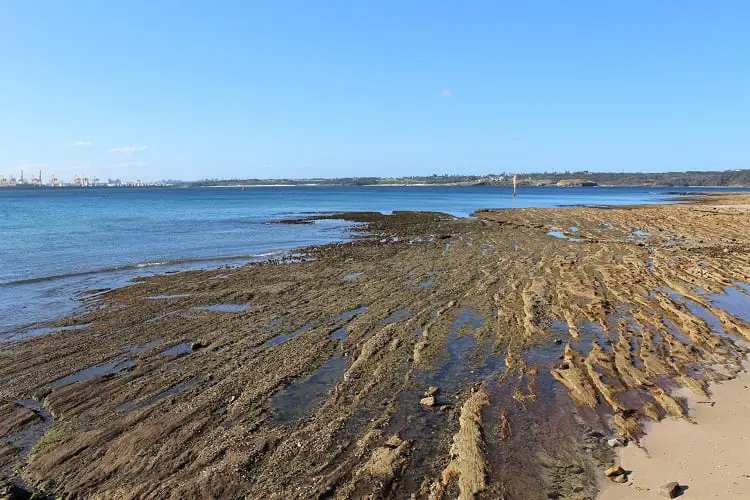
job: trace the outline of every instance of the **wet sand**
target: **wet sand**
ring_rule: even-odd
[[[89,312],[18,336],[0,345],[0,416],[0,476],[26,488],[60,496],[123,498],[540,498],[596,498],[604,470],[618,459],[606,441],[616,437],[637,444],[651,421],[691,418],[683,390],[707,399],[710,385],[741,374],[750,336],[750,196],[714,195],[690,204],[608,208],[584,207],[477,211],[473,219],[459,219],[442,213],[355,213],[324,216],[362,223],[369,234],[353,242],[303,249],[304,257],[209,271],[193,271],[141,279],[124,288],[94,294]]]
[[[686,487],[679,498],[692,499],[744,499],[750,497],[750,372],[741,372],[736,378],[712,386],[710,399],[699,398],[685,391],[689,406],[689,414],[693,421],[668,419],[649,426],[646,435],[641,441],[642,449],[631,445],[620,450],[619,456],[622,467],[627,470],[632,470],[627,484],[617,484],[607,480],[603,481],[601,500],[651,499],[657,498],[656,492],[661,485],[674,480]]]

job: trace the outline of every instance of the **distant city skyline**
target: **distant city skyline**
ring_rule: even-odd
[[[750,64],[748,60],[750,3],[744,2],[544,2],[366,2],[281,0],[274,2],[131,1],[119,3],[73,0],[66,2],[4,2],[0,19],[0,68],[0,175],[18,177],[21,170],[70,180],[74,175],[125,180],[349,177],[561,171],[650,172],[750,168]]]

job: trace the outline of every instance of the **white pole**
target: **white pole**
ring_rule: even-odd
[[[517,194],[517,174],[514,174],[513,179],[513,197],[515,198]]]

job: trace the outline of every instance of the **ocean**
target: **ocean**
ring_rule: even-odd
[[[82,307],[81,292],[125,285],[136,276],[191,269],[241,265],[299,247],[345,240],[352,237],[351,224],[341,221],[320,221],[313,224],[269,224],[274,220],[296,217],[301,214],[342,211],[378,211],[386,213],[396,210],[440,211],[464,217],[481,208],[541,207],[572,205],[615,205],[665,202],[675,188],[521,188],[515,200],[510,188],[485,186],[387,187],[312,187],[203,188],[126,188],[0,190],[0,339],[38,323],[74,313]]]

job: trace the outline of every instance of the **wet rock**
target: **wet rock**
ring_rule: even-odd
[[[423,406],[432,407],[436,404],[435,398],[434,396],[430,396],[421,399],[420,402]]]
[[[608,477],[613,477],[622,475],[626,474],[623,468],[619,466],[614,466],[607,469],[604,474]]]
[[[657,495],[669,498],[675,498],[680,492],[681,488],[678,482],[669,482],[659,487],[657,491]]]
[[[424,395],[426,397],[428,397],[436,395],[439,390],[439,388],[434,386],[430,386],[426,391]]]
[[[16,500],[27,499],[31,498],[31,493],[28,491],[16,485],[8,483],[3,480],[0,480],[0,500]]]

